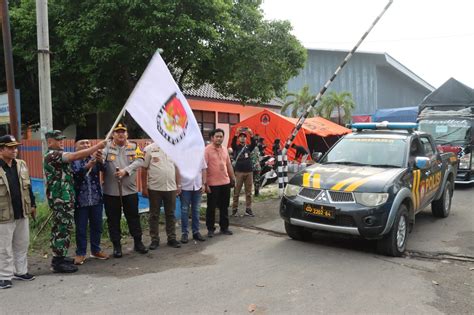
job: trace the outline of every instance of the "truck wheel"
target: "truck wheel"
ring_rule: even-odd
[[[382,239],[378,241],[377,246],[378,252],[385,255],[397,257],[401,256],[404,252],[406,248],[406,244],[408,236],[409,225],[408,216],[408,211],[405,205],[402,204],[398,210],[392,227],[389,233],[382,238]]]
[[[437,217],[444,218],[448,217],[450,212],[452,195],[452,183],[451,181],[447,181],[442,195],[440,199],[436,200],[431,203],[432,212],[433,216]]]
[[[291,238],[295,240],[304,241],[308,240],[311,238],[311,234],[302,227],[293,225],[285,221],[285,228],[287,235]]]

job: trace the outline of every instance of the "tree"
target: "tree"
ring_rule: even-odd
[[[339,126],[343,123],[349,123],[351,119],[353,109],[355,108],[355,104],[350,92],[343,92],[339,93],[332,91],[327,94],[327,95],[322,97],[320,107],[319,105],[317,109],[318,115],[324,118],[329,119],[331,118],[331,114],[335,111],[337,111],[337,116]],[[343,120],[340,119],[343,114]]]
[[[303,112],[307,110],[308,107],[315,98],[316,96],[311,94],[308,85],[305,85],[299,92],[295,93],[290,92],[285,94],[285,98],[287,100],[281,109],[281,113],[285,113],[290,109],[290,117],[294,117],[296,118],[300,116]],[[312,108],[308,116],[311,117],[315,116],[316,112],[314,108]]]
[[[199,86],[204,83],[210,83],[222,94],[236,96],[244,102],[264,102],[281,93],[288,79],[296,75],[305,62],[305,50],[291,33],[291,25],[284,21],[264,21],[260,7],[261,1],[249,0],[209,0],[197,1],[175,0],[83,0],[79,1],[61,0],[49,0],[49,13],[53,114],[56,128],[61,128],[73,122],[81,124],[86,113],[101,111],[119,112],[152,56],[159,47],[163,50],[162,56],[180,86]],[[29,124],[38,122],[38,90],[35,0],[10,1],[10,7],[16,82],[17,87],[22,91],[22,114]],[[0,84],[4,83],[4,78],[0,78]]]

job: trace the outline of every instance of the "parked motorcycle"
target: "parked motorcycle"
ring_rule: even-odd
[[[261,183],[260,187],[274,183],[277,179],[278,178],[277,173],[275,170],[277,166],[277,164],[275,158],[271,155],[266,155],[261,158],[260,162],[261,168]]]

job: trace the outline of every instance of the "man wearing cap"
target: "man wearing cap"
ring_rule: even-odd
[[[105,147],[105,141],[102,141],[90,148],[74,152],[64,152],[64,141],[65,137],[60,130],[53,130],[46,133],[46,137],[48,145],[48,150],[44,157],[44,169],[46,180],[46,193],[49,206],[52,212],[52,228],[51,245],[53,253],[53,257],[51,266],[53,272],[62,273],[70,273],[78,271],[77,267],[73,265],[71,261],[66,258],[70,244],[71,234],[74,220],[75,198],[74,184],[72,171],[70,163],[76,160],[82,159]]]
[[[105,171],[101,150],[97,150],[94,154],[83,159],[74,161],[72,164],[76,197],[76,205],[74,217],[76,226],[76,255],[74,259],[74,264],[78,265],[82,265],[86,259],[87,243],[87,228],[89,224],[91,253],[89,257],[104,260],[110,257],[101,250],[100,244],[102,232],[103,200],[100,178],[100,173]],[[76,151],[87,149],[91,146],[90,141],[80,134],[76,134],[75,143]]]
[[[17,147],[20,145],[13,136],[7,135],[0,137],[0,289],[10,288],[12,285],[12,279],[27,281],[35,280],[34,276],[28,273],[27,254],[29,243],[29,224],[28,215],[35,219],[36,207],[29,174],[25,161],[16,158],[18,151]]]
[[[116,259],[122,257],[120,220],[122,216],[122,207],[129,229],[130,233],[134,239],[134,250],[142,254],[148,253],[148,249],[144,245],[142,241],[142,232],[138,207],[138,195],[136,181],[136,171],[144,164],[143,155],[137,143],[128,141],[127,127],[123,123],[119,123],[113,130],[112,137],[112,141],[108,142],[104,151],[106,169],[104,179],[103,191],[104,195],[104,202],[108,225],[109,235],[114,247],[113,255]]]
[[[239,197],[242,186],[244,184],[246,199],[246,204],[245,215],[250,216],[254,216],[254,215],[251,209],[252,197],[253,175],[253,168],[251,156],[251,153],[255,148],[257,144],[252,132],[249,128],[244,128],[242,127],[237,130],[237,134],[233,137],[231,146],[234,152],[234,170],[236,179],[236,183],[234,190],[232,208],[232,216],[238,216],[238,209]],[[251,138],[249,145],[246,145],[247,131]],[[238,143],[237,143],[237,136],[238,134]]]

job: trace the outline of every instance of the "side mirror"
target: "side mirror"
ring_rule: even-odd
[[[312,158],[315,162],[319,161],[319,159],[324,155],[320,152],[313,152],[312,154]]]
[[[431,166],[430,159],[426,157],[416,157],[415,160],[415,167],[419,169],[424,170],[429,169]]]

